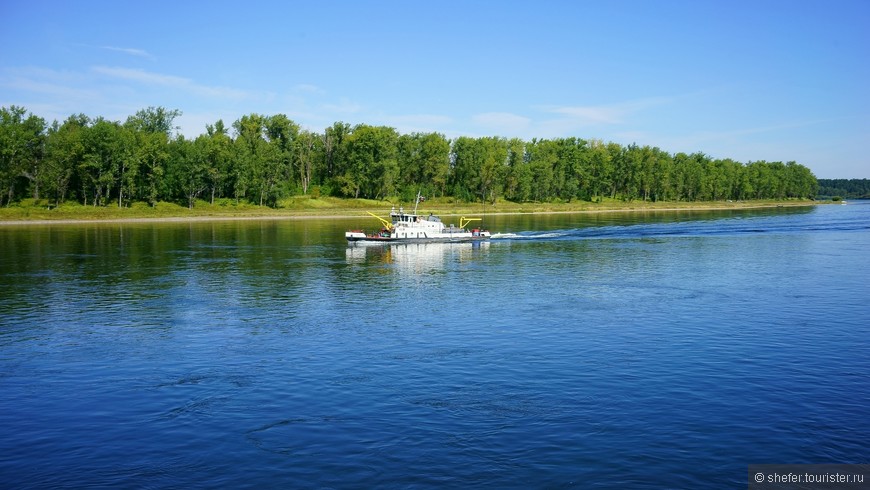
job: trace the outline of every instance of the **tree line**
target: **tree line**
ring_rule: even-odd
[[[29,198],[60,204],[70,200],[93,206],[128,206],[134,202],[172,201],[193,207],[197,200],[227,199],[274,207],[285,197],[300,195],[412,200],[418,191],[428,196],[448,196],[467,201],[556,201],[613,199],[655,201],[689,201],[812,198],[817,192],[817,179],[807,167],[793,162],[752,161],[746,164],[729,159],[714,159],[702,153],[669,153],[655,147],[570,138],[520,140],[497,137],[459,137],[451,140],[438,133],[401,134],[391,127],[337,122],[320,133],[304,129],[283,114],[272,115],[248,114],[228,126],[221,120],[206,126],[206,132],[194,138],[183,137],[172,124],[182,112],[158,107],[145,108],[121,122],[77,114],[51,124],[18,106],[0,107],[0,206]]]
[[[832,197],[836,196],[849,199],[870,199],[870,179],[818,179],[818,184],[819,188],[818,193],[819,196]]]

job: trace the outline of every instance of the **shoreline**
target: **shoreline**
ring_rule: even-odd
[[[351,219],[368,217],[364,209],[336,209],[334,214],[293,210],[289,211],[285,214],[239,215],[205,215],[191,216],[96,218],[20,219],[0,219],[0,227],[15,226],[64,225],[87,224],[126,224],[149,223],[188,223],[234,221],[269,221],[323,219]],[[482,213],[451,211],[433,213],[442,216],[479,215],[501,216],[524,215],[621,213],[664,212],[692,212],[740,210],[792,207],[807,207],[825,204],[819,201],[788,201],[776,202],[764,201],[756,203],[749,201],[734,203],[690,203],[684,206],[673,206],[674,202],[666,207],[657,207],[654,202],[634,207],[607,207],[599,209],[584,209],[562,210],[553,209],[533,210],[517,210],[495,211]],[[421,214],[431,212],[424,209]]]

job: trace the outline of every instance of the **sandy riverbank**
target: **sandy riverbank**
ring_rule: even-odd
[[[441,216],[482,215],[573,214],[667,212],[720,211],[725,210],[758,209],[784,207],[806,207],[823,203],[815,201],[742,201],[744,202],[668,203],[639,203],[620,205],[608,205],[577,207],[555,204],[501,206],[505,209],[496,207],[484,209],[470,205],[460,206],[435,206],[431,209],[420,209],[421,214],[433,213]],[[261,214],[248,211],[242,214],[225,213],[218,215],[112,217],[100,218],[71,218],[67,217],[30,219],[26,217],[9,219],[0,219],[0,226],[55,225],[127,223],[151,223],[268,220],[341,219],[350,219],[368,217],[367,211],[384,214],[384,209],[351,209],[307,210],[269,210]]]

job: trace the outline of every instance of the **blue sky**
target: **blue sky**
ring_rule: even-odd
[[[821,178],[870,178],[870,0],[716,1],[456,1],[204,2],[180,0],[167,2],[0,0],[0,106],[18,105],[50,121],[78,113],[122,121],[140,109],[153,105],[183,111],[177,122],[185,136],[194,137],[220,118],[228,125],[246,113],[285,114],[302,126],[319,131],[337,121],[393,126],[402,133],[439,131],[447,136],[501,136],[527,139],[570,136],[655,146],[670,152],[703,152],[713,157],[739,160],[798,161]]]

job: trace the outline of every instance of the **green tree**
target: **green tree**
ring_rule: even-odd
[[[188,140],[180,135],[169,145],[172,163],[169,167],[167,178],[172,182],[173,194],[181,194],[189,209],[193,208],[197,198],[209,188],[209,153],[212,139],[207,135],[200,135],[194,140]]]
[[[340,177],[345,175],[348,171],[347,148],[347,140],[353,129],[349,124],[342,122],[336,122],[330,127],[326,128],[322,137],[323,141],[323,158],[322,173],[319,177],[320,182],[329,184],[333,188],[336,195],[342,194],[340,190],[341,186],[338,181]]]
[[[751,189],[750,199],[761,199],[767,192],[769,178],[768,175],[768,169],[764,162],[758,161],[748,163],[746,167],[747,180],[749,183],[748,187]]]
[[[652,197],[653,201],[666,200],[673,200],[675,195],[675,191],[673,183],[673,158],[670,154],[654,147],[654,158],[652,171]]]
[[[207,125],[207,129],[205,142],[206,178],[207,185],[210,192],[210,202],[213,206],[216,195],[220,196],[224,195],[224,186],[231,170],[233,153],[233,141],[228,135],[223,120],[219,120],[213,125]]]
[[[556,180],[554,170],[559,159],[558,148],[557,144],[553,140],[539,139],[533,139],[527,148],[529,155],[529,165],[533,180],[532,185],[532,196],[535,201],[546,201],[550,200],[555,196]]]
[[[97,118],[92,125],[84,134],[83,142],[85,150],[78,171],[83,203],[88,205],[88,196],[92,197],[91,202],[93,206],[101,206],[107,204],[111,196],[113,189],[118,189],[120,206],[124,198],[120,187],[124,184],[125,169],[129,169],[131,162],[136,162],[134,141],[119,123]]]
[[[735,199],[742,200],[750,198],[755,193],[750,176],[750,171],[746,166],[741,164],[736,168],[735,183]]]
[[[55,196],[55,203],[59,205],[64,202],[70,189],[74,184],[74,180],[78,167],[82,165],[85,151],[84,140],[84,135],[89,125],[89,120],[83,113],[69,117],[63,124],[59,124],[55,121],[47,134],[46,159],[47,181],[50,182],[50,187]]]
[[[155,133],[164,134],[168,139],[172,137],[172,133],[178,129],[174,124],[174,120],[182,115],[181,111],[176,109],[172,110],[168,110],[163,107],[151,107],[137,111],[135,115],[128,118],[125,124],[134,130],[146,133]]]
[[[139,155],[136,154],[138,148],[136,139],[137,135],[128,128],[120,126],[117,128],[118,146],[117,150],[119,159],[116,178],[116,184],[118,192],[118,207],[122,207],[137,198],[140,164]],[[154,177],[158,186],[162,184],[159,177]],[[153,202],[152,205],[156,202],[156,196]]]
[[[348,165],[343,178],[343,194],[356,197],[379,198],[387,197],[395,192],[398,181],[399,171],[397,158],[398,134],[394,128],[381,126],[357,125],[347,139],[347,157]]]
[[[439,133],[399,134],[394,128],[336,122],[321,134],[303,130],[285,115],[264,116],[252,113],[235,121],[232,138],[221,120],[206,127],[206,134],[193,140],[175,136],[174,121],[182,112],[151,106],[129,117],[124,124],[77,115],[46,128],[45,121],[16,106],[0,109],[0,205],[7,205],[28,194],[37,199],[51,195],[58,204],[69,198],[95,205],[105,205],[114,199],[121,207],[135,200],[154,204],[163,199],[185,201],[189,207],[202,195],[234,197],[273,206],[279,198],[294,193],[307,194],[313,186],[332,195],[377,198],[399,195],[406,198],[418,192],[493,202],[500,197],[518,201],[620,198],[626,200],[693,200],[810,198],[822,189],[810,169],[795,162],[756,161],[743,164],[730,159],[713,159],[701,152],[670,154],[657,148],[568,138],[522,140],[491,137],[461,137],[451,142]],[[840,190],[832,184],[824,189]]]
[[[588,157],[587,141],[573,137],[558,139],[559,151],[559,164],[555,172],[557,176],[557,193],[562,199],[570,200],[579,196],[582,183],[588,176],[586,172]]]
[[[647,145],[640,148],[640,158],[639,165],[635,173],[639,194],[643,201],[649,201],[652,195],[655,182],[655,172],[658,161],[657,148],[654,149]]]
[[[269,196],[270,203],[274,204],[275,200],[289,193],[291,188],[302,184],[295,178],[303,176],[297,167],[299,163],[297,158],[298,154],[296,141],[300,130],[300,126],[283,114],[278,114],[264,118],[264,125],[265,134],[271,148],[270,153],[271,159],[267,161],[268,165],[265,177],[265,195]]]
[[[506,174],[508,157],[507,146],[507,139],[492,137],[475,138],[461,137],[454,141],[452,151],[452,185],[456,196],[466,200],[477,200],[493,202],[501,192],[503,180]]]
[[[235,152],[231,165],[230,174],[233,185],[233,194],[237,202],[242,199],[247,197],[248,190],[258,191],[261,202],[264,196],[263,191],[267,188],[265,180],[265,170],[268,146],[264,138],[264,116],[257,114],[244,115],[232,124],[237,134],[234,143]]]
[[[689,201],[696,201],[701,199],[704,171],[704,167],[707,157],[702,153],[697,152],[690,155],[683,153],[678,153],[675,157],[674,161],[678,176],[680,188],[680,198]]]
[[[612,158],[614,154],[618,154],[621,150],[618,146],[612,143],[606,144],[600,140],[591,140],[590,145],[589,170],[590,180],[588,186],[591,192],[591,196],[600,200],[604,195],[605,190],[611,189],[611,178],[613,166]]]
[[[614,160],[614,186],[612,197],[619,195],[625,200],[630,201],[639,196],[639,175],[645,157],[643,149],[639,147],[635,144],[631,144],[620,152],[619,157]]]
[[[301,187],[303,194],[307,194],[314,174],[319,161],[322,160],[322,145],[323,139],[317,134],[307,130],[302,130],[296,138],[294,145],[294,160],[298,162],[298,167]]]
[[[399,169],[399,183],[401,199],[411,201],[420,189],[420,184],[423,182],[420,155],[420,148],[419,139],[417,134],[404,134],[398,136],[397,147],[397,162]],[[422,192],[429,193],[428,188]]]
[[[818,184],[817,180],[808,168],[793,161],[785,163],[785,172],[787,185],[786,192],[787,197],[794,198],[814,198]]]
[[[839,196],[849,199],[866,199],[870,198],[870,179],[817,179],[817,185],[818,189],[815,195],[827,197]],[[816,179],[807,168],[805,178],[811,182]]]
[[[507,172],[504,182],[504,190],[506,198],[518,202],[524,202],[530,200],[532,195],[533,178],[529,162],[528,154],[525,149],[525,142],[518,138],[513,138],[507,142]]]
[[[26,186],[22,183],[22,178],[30,182],[32,189],[32,194],[35,199],[39,199],[40,174],[43,168],[45,140],[45,120],[32,114],[25,116],[26,111],[23,107],[13,106],[0,108],[0,189],[5,190],[7,207],[15,198],[16,187],[23,191]],[[0,195],[0,204],[4,201]]]
[[[160,199],[164,186],[165,167],[170,157],[167,135],[160,133],[136,132],[136,139],[137,143],[135,163],[139,164],[135,171],[139,176],[139,196],[145,200],[150,206],[155,206]]]
[[[136,156],[135,163],[131,162],[130,168],[122,168],[122,179],[127,180],[124,176],[129,172],[138,175],[140,197],[144,197],[153,208],[166,190],[164,178],[169,157],[169,143],[172,136],[174,120],[182,114],[180,110],[168,110],[162,107],[149,107],[139,111],[127,119],[125,126],[135,132],[136,142]],[[125,186],[121,185],[121,194]],[[121,201],[119,196],[119,206]]]
[[[415,195],[419,191],[429,195],[434,194],[445,195],[449,176],[450,156],[450,142],[440,133],[414,133],[409,135],[400,135],[398,139],[398,159],[401,185],[406,187],[411,195]]]

